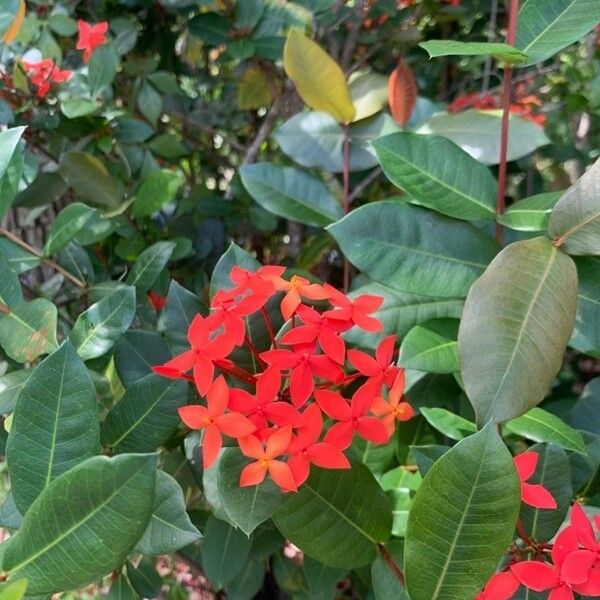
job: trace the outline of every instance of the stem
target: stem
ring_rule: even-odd
[[[11,313],[11,311],[9,307],[0,302],[0,313],[7,315]]]
[[[348,214],[350,210],[349,168],[350,166],[350,131],[349,124],[345,124],[343,128],[344,133],[343,142],[343,170],[342,174],[343,180],[343,208],[344,216]],[[348,293],[350,274],[350,265],[348,259],[344,256],[343,271],[343,289],[344,293]]]
[[[86,289],[87,286],[85,282],[76,277],[53,260],[47,257],[39,250],[31,246],[26,242],[5,228],[0,226],[0,234],[35,256],[39,258],[49,266],[61,274],[72,283],[81,289]]]
[[[502,110],[501,135],[499,164],[498,185],[496,208],[497,216],[503,215],[505,209],[506,181],[507,177],[507,157],[509,126],[509,115],[512,91],[513,67],[506,65],[504,71],[503,89],[502,98]],[[510,45],[514,45],[516,37],[517,18],[519,7],[519,0],[510,0],[509,17],[509,21],[506,42]],[[502,246],[504,234],[502,224],[496,223],[496,240]]]
[[[258,361],[263,364],[266,364],[264,360],[260,356],[260,354],[253,343],[248,335],[246,335],[245,338],[245,342],[253,355],[256,359]]]
[[[240,367],[233,365],[228,364],[226,361],[217,360],[213,362],[218,368],[236,378],[241,381],[254,385],[257,382],[253,374]]]
[[[387,549],[383,543],[378,543],[377,546],[379,552],[389,568],[401,585],[404,586],[405,584],[405,579],[403,574],[401,570],[394,560],[392,556]]]
[[[267,328],[271,343],[272,346],[275,350],[276,346],[276,341],[274,331],[268,314],[265,308],[263,306],[260,310],[263,317],[263,319]]]
[[[516,525],[517,531],[519,535],[525,544],[529,546],[535,546],[535,543],[528,535],[521,520],[522,519],[518,519]]]

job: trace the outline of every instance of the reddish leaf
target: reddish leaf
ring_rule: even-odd
[[[400,58],[397,66],[391,74],[388,83],[388,97],[391,114],[396,121],[401,125],[406,124],[410,118],[415,107],[418,91],[417,84],[411,69],[404,59]]]

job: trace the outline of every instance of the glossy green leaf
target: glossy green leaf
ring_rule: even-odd
[[[214,590],[220,590],[242,572],[251,548],[251,543],[247,536],[241,531],[236,529],[230,525],[211,516],[206,523],[202,548],[202,567]]]
[[[4,177],[21,138],[26,127],[15,127],[0,132],[0,179]]]
[[[12,412],[19,396],[26,382],[29,378],[33,370],[31,369],[22,369],[8,373],[0,378],[0,414],[4,414]]]
[[[82,117],[93,114],[98,111],[99,107],[96,101],[77,98],[67,98],[60,103],[62,113],[69,119],[75,119],[79,117]]]
[[[503,43],[485,42],[463,42],[451,40],[430,40],[419,44],[419,45],[428,52],[430,58],[452,55],[461,56],[492,56],[496,58],[500,61],[509,64],[517,64],[523,62],[528,58],[523,52],[508,44]]]
[[[20,600],[24,597],[27,587],[28,583],[27,579],[19,579],[12,582],[0,585],[0,600]]]
[[[114,209],[119,205],[121,198],[115,186],[111,176],[102,162],[96,157],[91,154],[83,152],[68,152],[62,156],[60,173],[68,184],[74,191],[91,204],[107,209]]]
[[[600,193],[600,159],[598,159],[580,179],[568,190],[562,196],[552,211],[548,230],[550,235],[555,238],[555,243],[570,254],[579,255],[591,254],[600,256],[600,207],[598,200]]]
[[[28,593],[32,595],[48,594],[79,588],[121,566],[146,528],[152,514],[156,474],[156,455],[124,455],[112,458],[93,457],[76,466],[53,481],[36,500],[24,517],[22,526],[7,548],[4,556],[3,569],[9,573],[10,581],[25,576],[29,581]]]
[[[459,370],[459,366],[457,345],[458,321],[451,319],[438,319],[428,321],[411,329],[403,339],[400,350],[399,363],[401,367],[436,373],[451,373]]]
[[[386,541],[390,535],[392,523],[390,503],[366,466],[356,463],[348,470],[326,470],[312,467],[310,476],[297,493],[289,496],[273,516],[273,520],[283,535],[307,554],[330,566],[352,568],[369,564],[375,558],[377,543]]]
[[[352,121],[355,115],[355,110],[343,72],[337,63],[316,43],[297,30],[291,30],[288,34],[284,49],[283,60],[285,72],[294,83],[301,98],[308,106],[315,110],[328,113],[338,121],[342,123],[347,123]]]
[[[158,211],[174,200],[176,195],[184,180],[181,173],[167,169],[161,169],[163,170],[153,171],[148,177],[144,179],[136,193],[136,199],[132,206],[132,212],[133,216],[138,217],[149,216]]]
[[[43,298],[38,298],[28,302],[24,301],[13,307],[10,314],[0,316],[0,345],[11,358],[20,363],[31,361],[40,356],[52,352],[58,345],[56,336],[57,316],[57,309],[54,304]]]
[[[323,183],[300,170],[290,167],[281,167],[271,163],[257,163],[241,167],[240,174],[243,183],[246,189],[258,204],[267,210],[279,216],[308,225],[319,226],[325,226],[340,218],[343,213],[342,208]]]
[[[92,208],[80,202],[76,202],[69,205],[58,214],[52,225],[48,238],[44,247],[44,254],[47,256],[54,254],[65,246],[81,231],[92,216],[96,211]]]
[[[107,415],[102,428],[102,441],[119,453],[128,452],[151,452],[168,439],[180,422],[177,409],[187,403],[187,383],[182,380],[172,380],[150,374],[129,387],[123,396]]]
[[[230,522],[240,529],[249,536],[259,525],[270,517],[284,501],[286,497],[274,483],[269,479],[256,486],[239,487],[240,474],[243,467],[250,461],[235,448],[225,448],[219,460],[217,477],[219,494],[222,506],[226,513]]]
[[[186,511],[185,501],[181,487],[173,477],[163,471],[157,471],[155,501],[152,516],[147,528],[142,537],[136,545],[135,550],[143,555],[153,555],[168,554],[176,551],[200,538],[201,534],[191,521]]]
[[[7,459],[11,476],[12,492],[17,506],[23,514],[53,479],[86,459],[100,453],[99,417],[95,391],[90,374],[70,343],[65,341],[61,347],[35,367],[19,397],[13,416],[13,420],[7,446]]]
[[[20,181],[25,167],[24,154],[22,145],[17,144],[3,176],[0,176],[0,218],[3,218],[12,204],[18,194]]]
[[[16,272],[12,268],[4,256],[0,255],[0,302],[9,308],[17,305],[22,302],[23,297],[20,280]]]
[[[600,22],[600,5],[594,0],[553,0],[549,2],[545,0],[528,0],[523,3],[519,12],[517,24],[517,35],[515,46],[528,55],[528,59],[523,66],[535,64],[545,60],[564,48],[580,39]]]
[[[420,411],[431,426],[440,432],[445,436],[451,439],[460,440],[476,432],[478,426],[459,415],[453,413],[446,409],[438,407],[421,407]]]
[[[552,510],[534,508],[523,503],[521,507],[520,518],[529,536],[541,542],[547,542],[553,538],[563,523],[568,511],[573,493],[571,482],[571,471],[568,458],[564,450],[558,446],[551,444],[537,444],[529,448],[539,456],[534,474],[528,479],[528,483],[543,485],[551,494],[557,503],[557,508]]]
[[[511,541],[520,505],[520,485],[511,456],[498,434],[494,424],[490,423],[481,431],[461,441],[438,460],[426,475],[412,502],[405,543],[405,572],[408,591],[412,600],[463,600],[474,597],[488,580]]]
[[[113,44],[106,44],[96,49],[93,53],[88,64],[88,82],[91,96],[95,97],[107,87],[111,85],[116,74],[118,66],[118,56]]]
[[[69,336],[71,342],[82,359],[87,360],[101,356],[111,349],[115,343],[131,324],[135,314],[136,300],[135,287],[128,286],[117,290],[91,306],[87,310],[80,314]]]
[[[136,600],[138,597],[127,578],[123,573],[120,573],[116,580],[113,581],[106,595],[106,600]]]
[[[172,357],[168,347],[162,338],[153,332],[138,330],[129,330],[116,342],[114,353],[115,365],[120,379],[124,386],[128,388],[146,376],[152,373],[152,367],[164,363]]]
[[[505,426],[507,430],[528,439],[538,442],[544,442],[556,444],[567,450],[575,451],[584,454],[586,453],[585,444],[581,434],[567,424],[560,418],[553,414],[545,410],[538,407],[534,407],[526,413],[519,417],[506,422]]]
[[[400,132],[376,140],[373,145],[385,174],[396,185],[405,191],[419,203],[447,215],[466,220],[493,218],[495,213],[496,183],[489,169],[475,160],[453,143],[444,138],[436,136],[425,136],[404,132]]]
[[[600,258],[592,257],[577,257],[575,261],[577,266],[578,277],[577,309],[575,327],[569,345],[579,351],[600,358]]]
[[[472,284],[485,269],[498,250],[496,242],[489,236],[473,226],[415,207],[400,202],[384,201],[369,204],[354,210],[347,216],[327,228],[336,240],[345,256],[359,269],[375,281],[390,287],[412,293],[443,298],[453,298],[464,297]]]
[[[574,262],[567,255],[555,248],[547,238],[538,238],[511,244],[499,254],[469,292],[459,330],[458,342],[462,377],[466,392],[475,410],[478,424],[482,424],[489,420],[500,422],[519,416],[538,404],[548,392],[551,384],[561,365],[564,351],[573,329],[576,307],[577,274]]]
[[[127,283],[136,287],[138,293],[147,292],[152,286],[158,278],[161,272],[166,266],[175,247],[175,243],[171,241],[163,241],[154,244],[142,252],[138,259],[131,269],[126,279]]]
[[[545,231],[548,227],[551,211],[563,192],[548,192],[535,195],[516,202],[509,207],[504,214],[498,216],[497,221],[503,225],[512,229],[520,231]]]
[[[577,429],[595,434],[600,435],[600,377],[596,377],[586,384],[580,397],[571,409],[568,422]]]
[[[494,110],[490,111],[467,110],[456,114],[439,113],[432,116],[415,131],[421,134],[436,134],[452,141],[473,158],[486,165],[498,165],[500,153],[501,111]],[[539,147],[550,143],[542,128],[533,122],[512,114],[509,120],[509,133],[507,155],[508,161],[513,161],[530,154]]]

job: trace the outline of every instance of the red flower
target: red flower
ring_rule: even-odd
[[[186,371],[193,370],[193,379],[200,394],[205,396],[214,378],[214,363],[225,358],[233,350],[234,342],[229,336],[223,335],[211,338],[211,323],[209,319],[205,319],[200,315],[196,315],[190,325],[188,332],[188,338],[191,348],[170,360],[163,365],[153,367],[154,372],[165,377],[176,378],[181,378]]]
[[[280,278],[285,271],[285,267],[277,266],[265,266],[261,267],[255,272],[249,271],[238,266],[234,266],[231,270],[230,275],[230,279],[237,286],[228,292],[238,295],[249,291],[258,296],[270,296],[276,291],[273,283],[273,279]]]
[[[209,468],[215,460],[222,446],[222,434],[236,438],[245,437],[252,433],[257,428],[244,416],[235,412],[225,413],[229,399],[229,390],[223,376],[219,376],[214,382],[207,393],[207,407],[200,405],[190,405],[179,408],[178,412],[183,422],[189,427],[196,430],[205,429],[202,443],[203,465],[205,469]]]
[[[390,436],[393,434],[396,420],[401,421],[409,421],[415,414],[414,410],[408,402],[402,400],[402,395],[404,391],[405,379],[404,371],[400,370],[393,384],[388,393],[388,402],[381,397],[376,397],[373,402],[371,412],[380,418]]]
[[[302,297],[312,300],[322,300],[327,299],[328,295],[321,285],[315,284],[300,276],[294,275],[288,282],[280,277],[274,277],[271,279],[277,291],[284,291],[285,295],[281,302],[280,308],[283,316],[286,320],[291,318],[302,301]]]
[[[484,589],[476,596],[475,600],[509,600],[515,594],[521,583],[510,570],[494,574],[487,583]]]
[[[108,30],[108,22],[101,22],[95,25],[92,25],[82,20],[78,20],[78,26],[79,36],[76,47],[79,50],[83,50],[83,61],[87,64],[96,48],[104,44],[108,41],[106,34]]]
[[[268,297],[251,295],[239,300],[234,299],[230,297],[229,293],[223,290],[219,290],[212,299],[211,306],[212,312],[209,318],[213,327],[217,328],[222,325],[227,336],[233,341],[236,346],[241,346],[244,342],[246,331],[246,324],[243,318],[259,310],[267,301]]]
[[[311,344],[318,340],[320,346],[324,353],[334,361],[342,365],[345,361],[345,344],[339,333],[351,328],[351,323],[329,319],[310,307],[301,304],[297,310],[297,315],[304,324],[293,328],[286,332],[281,339],[281,343],[288,345]]]
[[[290,393],[293,404],[297,407],[303,406],[314,390],[314,377],[320,377],[328,381],[337,382],[343,378],[343,373],[340,367],[327,356],[314,354],[315,348],[314,344],[295,346],[292,351],[284,349],[269,350],[261,353],[260,357],[268,363],[282,370],[290,369]]]
[[[380,393],[382,384],[385,383],[388,387],[392,386],[400,370],[392,361],[396,339],[393,335],[385,338],[380,342],[375,352],[375,358],[361,351],[353,349],[348,351],[348,358],[350,362],[356,370],[367,377],[367,381],[364,385],[372,390],[373,395],[377,395]]]
[[[544,509],[555,509],[557,505],[555,500],[547,489],[541,485],[528,483],[526,481],[534,474],[539,457],[538,453],[531,451],[526,451],[512,458],[513,459],[521,484],[521,498],[522,502],[531,506]]]
[[[154,291],[148,292],[148,297],[155,310],[159,311],[163,310],[166,305],[167,299],[166,297],[161,295]]]
[[[513,573],[522,584],[535,591],[542,591],[551,590],[547,600],[574,600],[573,592],[593,596],[600,594],[600,570],[592,568],[596,559],[596,555],[588,550],[580,550],[575,532],[572,527],[567,527],[557,537],[551,552],[553,565],[537,561],[525,561],[514,564],[510,567]]]
[[[255,424],[258,430],[266,430],[269,421],[279,426],[291,425],[296,427],[303,425],[304,419],[297,409],[286,402],[277,401],[278,395],[281,385],[281,372],[275,367],[270,367],[257,377],[256,395],[251,394],[244,390],[235,388],[230,390],[229,408],[245,415]]]
[[[312,404],[304,411],[303,416],[306,423],[293,438],[288,451],[291,457],[288,463],[293,474],[296,485],[300,486],[308,477],[311,464],[330,469],[349,469],[351,465],[340,449],[330,443],[318,442],[322,429],[323,423],[321,412],[317,404]]]
[[[338,422],[331,427],[323,440],[343,450],[350,446],[354,433],[367,440],[377,444],[387,443],[389,436],[385,426],[378,418],[368,415],[373,399],[368,390],[360,389],[353,395],[350,405],[339,393],[328,390],[315,390],[315,397],[320,408],[331,418]]]
[[[267,472],[278,486],[285,491],[297,491],[297,487],[291,470],[288,464],[276,458],[286,451],[291,442],[292,428],[288,426],[274,432],[268,437],[265,449],[259,439],[252,435],[246,437],[239,440],[240,448],[243,454],[257,460],[244,467],[241,473],[239,485],[243,487],[260,484],[264,479]]]
[[[72,74],[72,71],[59,69],[52,59],[45,59],[35,62],[21,61],[32,84],[37,87],[37,98],[44,98],[50,90],[52,82],[58,84],[68,80]]]
[[[383,330],[383,324],[377,319],[368,315],[378,309],[383,302],[383,297],[372,295],[359,295],[352,301],[343,293],[328,284],[324,284],[324,288],[328,295],[331,304],[336,308],[323,313],[324,316],[333,320],[350,321],[363,330],[371,332],[378,332]]]

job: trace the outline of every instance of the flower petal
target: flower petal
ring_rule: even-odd
[[[380,373],[381,369],[376,360],[364,352],[354,349],[348,350],[348,359],[354,368],[362,374],[368,376],[378,375]]]
[[[189,428],[197,430],[206,427],[206,419],[211,419],[207,408],[201,405],[188,405],[179,408],[178,412],[181,419]]]
[[[544,591],[556,587],[560,584],[560,577],[557,569],[549,564],[537,561],[523,561],[512,565],[510,568],[513,573],[520,582],[527,587],[535,591]]]
[[[524,481],[530,478],[535,471],[539,457],[539,453],[531,451],[526,451],[513,457],[513,461],[520,479]]]
[[[596,561],[597,556],[596,553],[589,550],[576,550],[566,555],[560,568],[560,572],[562,580],[570,585],[575,584],[581,584],[586,582],[589,578],[590,572]]]
[[[555,500],[548,490],[540,484],[530,484],[525,482],[521,482],[521,498],[524,503],[537,508],[546,509],[555,509],[557,505]]]
[[[320,409],[329,417],[338,421],[346,421],[350,419],[352,415],[350,406],[346,400],[337,392],[323,389],[321,390],[315,390],[315,398]]]
[[[494,574],[487,583],[481,596],[480,600],[508,600],[515,594],[521,583],[510,570]]]
[[[204,469],[208,469],[213,464],[217,457],[222,446],[222,440],[220,431],[216,425],[210,425],[205,431],[202,441],[203,465]]]
[[[304,405],[314,390],[314,381],[312,373],[309,367],[303,362],[299,364],[292,370],[290,378],[290,393],[293,404],[297,407],[300,407]]]
[[[361,437],[376,444],[386,444],[389,440],[389,435],[384,424],[380,420],[375,417],[362,417],[357,420],[356,431]]]
[[[230,413],[219,416],[215,418],[215,423],[222,433],[230,437],[239,438],[248,436],[256,430],[256,426],[245,416],[239,413],[231,412]]]
[[[245,487],[259,484],[264,480],[267,470],[257,462],[252,462],[244,467],[241,472],[239,483],[240,487]]]
[[[290,445],[292,434],[292,430],[291,426],[287,426],[276,431],[268,437],[266,446],[265,455],[268,459],[273,459],[284,453]]]
[[[331,427],[325,435],[324,442],[333,445],[343,451],[351,445],[354,431],[351,422],[338,422]]]
[[[268,464],[268,470],[271,477],[278,486],[285,491],[297,491],[297,487],[291,470],[288,464],[282,461],[274,460],[270,460]]]
[[[327,443],[318,443],[311,446],[307,449],[307,455],[310,462],[322,468],[337,469],[347,469],[351,467],[350,463],[344,454],[338,448],[331,444]]]
[[[298,454],[289,458],[288,464],[292,472],[296,486],[299,487],[305,482],[309,475],[310,469],[310,463],[307,457],[302,454]]]

